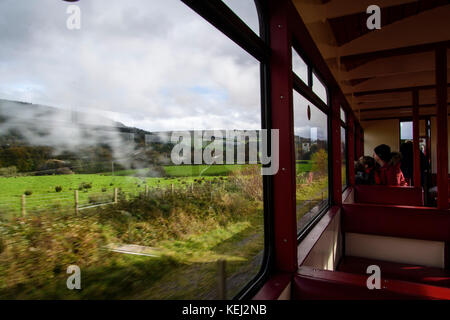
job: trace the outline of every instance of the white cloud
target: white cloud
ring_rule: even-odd
[[[102,0],[78,2],[82,11],[82,30],[67,31],[65,21],[68,16],[65,11],[68,3],[52,0],[32,1],[24,0],[3,0],[0,4],[0,73],[8,76],[0,78],[0,98],[24,101],[61,107],[95,111],[113,117],[115,121],[153,131],[199,129],[254,129],[260,127],[259,63],[179,0],[152,1],[144,0]],[[253,19],[252,6],[245,6],[241,13],[247,22]]]

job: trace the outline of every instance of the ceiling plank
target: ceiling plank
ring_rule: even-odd
[[[434,62],[434,56],[432,52],[427,52],[403,56],[398,56],[386,58],[378,59],[359,66],[350,71],[341,71],[341,80],[347,80],[364,78],[373,77],[388,76],[412,72],[430,71],[435,69]],[[450,52],[448,56],[450,59]]]
[[[395,92],[380,94],[368,95],[358,96],[355,98],[358,104],[359,103],[369,102],[373,102],[382,101],[380,102],[386,101],[411,100],[411,95],[409,91],[407,92]]]
[[[450,40],[446,40],[444,41],[421,44],[390,49],[377,50],[370,52],[361,53],[352,55],[342,56],[340,58],[342,64],[355,64],[357,68],[358,66],[376,59],[399,56],[403,56],[411,54],[434,51],[436,47],[442,46],[446,46],[450,49]],[[334,56],[332,59],[328,59],[327,61],[332,61],[337,59]]]
[[[377,108],[387,108],[403,106],[409,106],[413,105],[411,99],[400,99],[402,100],[390,101],[367,102],[359,103],[355,104],[354,108],[358,110]]]
[[[355,97],[354,100],[354,108],[358,109],[362,109],[376,107],[393,107],[407,105],[412,105],[411,89],[410,91],[375,95],[370,95]],[[419,103],[422,105],[432,104],[436,103],[436,89],[424,91],[423,90],[419,91]],[[450,101],[450,88],[447,88],[449,103]]]
[[[412,105],[412,101],[408,100],[404,100],[388,102],[370,103],[365,103],[357,104],[354,106],[354,110],[367,110],[375,108],[397,108],[406,106],[410,106]],[[436,103],[436,99],[435,97],[433,98],[421,99],[420,104],[421,105],[426,106],[435,105]]]
[[[411,105],[407,105],[405,106],[401,106],[382,108],[374,108],[358,109],[358,111],[360,110],[361,112],[378,111],[395,110],[404,109],[408,109],[412,110],[412,106]],[[433,104],[421,104],[420,103],[419,108],[424,108],[435,107],[436,105],[436,103],[431,103]],[[450,103],[447,104],[450,106]]]
[[[412,117],[412,110],[410,107],[409,109],[391,110],[387,110],[383,112],[379,111],[367,112],[359,113],[360,119],[362,121],[366,121],[380,119],[391,119],[408,118]],[[420,113],[419,113],[421,117],[426,116],[430,116],[428,115],[435,116],[436,114],[436,106],[430,107],[423,107],[419,109]],[[448,109],[449,115],[450,113],[450,109]]]
[[[392,116],[380,117],[368,118],[360,119],[361,122],[370,121],[386,120],[401,119],[410,119],[412,122],[412,113],[409,115],[404,115]],[[431,113],[424,114],[420,114],[420,119],[424,119],[427,116],[436,116],[436,114],[435,112],[431,112]],[[447,115],[450,116],[450,113]]]
[[[423,90],[434,89],[436,85],[432,84],[434,85],[420,86],[416,86],[406,87],[396,88],[377,90],[361,91],[353,93],[355,97],[367,95],[372,95],[389,93],[402,92],[409,92],[413,90],[414,89]],[[352,93],[346,94],[346,96],[348,96],[352,95]],[[448,87],[450,87],[450,83],[449,82]]]
[[[364,11],[362,11],[357,13],[337,18],[329,19],[328,22],[334,34],[337,46],[341,46],[367,34],[372,32],[374,30],[369,30],[366,25],[368,14]],[[414,17],[425,11],[432,10],[439,7],[445,6],[450,4],[450,0],[419,0],[419,1],[406,4],[394,5],[387,7],[381,8],[381,27],[384,28],[389,25],[402,21],[410,17]]]
[[[305,24],[321,21],[354,14],[366,11],[369,6],[375,4],[381,8],[383,8],[391,6],[417,2],[417,0],[377,0],[376,3],[372,0],[332,0],[325,4],[318,2],[314,2],[310,0],[293,0],[293,2],[299,11]]]
[[[352,87],[352,92],[345,92],[348,93],[357,92],[390,90],[395,89],[403,88],[420,87],[424,89],[428,88],[429,85],[435,86],[435,71],[425,71],[423,72],[414,72],[410,73],[391,76],[373,78],[361,83],[356,85]],[[450,74],[450,69],[448,69],[446,73]]]
[[[441,7],[426,11],[419,14],[381,28],[380,30],[376,30],[367,34],[339,47],[340,52],[342,56],[354,55],[363,53],[407,47],[446,41],[450,40],[450,36],[448,30],[450,30],[450,5],[446,5]]]

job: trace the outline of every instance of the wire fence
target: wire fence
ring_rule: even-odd
[[[60,192],[52,194],[44,194],[18,195],[6,197],[0,197],[0,217],[26,216],[28,214],[38,212],[52,212],[56,213],[73,212],[78,213],[82,210],[108,205],[118,204],[119,199],[129,200],[140,196],[144,196],[148,198],[155,196],[187,194],[195,194],[201,191],[210,193],[211,200],[215,192],[223,190],[225,186],[225,182],[214,185],[210,182],[207,182],[202,185],[194,182],[182,184],[171,184],[162,186],[152,187],[145,185],[145,190],[132,190],[122,191],[121,188],[116,188],[103,192],[96,192],[84,190],[75,190],[71,192]]]

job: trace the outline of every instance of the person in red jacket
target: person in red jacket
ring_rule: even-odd
[[[401,153],[392,152],[389,146],[383,144],[376,147],[373,154],[375,161],[379,164],[380,168],[378,169],[376,179],[375,179],[377,184],[385,185],[400,186],[406,186],[408,185],[404,176],[401,170]]]

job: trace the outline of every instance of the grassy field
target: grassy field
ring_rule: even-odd
[[[297,173],[302,172],[308,172],[312,171],[312,167],[313,163],[311,160],[297,160],[296,163],[296,171]]]
[[[21,197],[27,190],[33,194],[26,196],[26,206],[28,210],[36,210],[51,209],[58,210],[62,207],[74,207],[74,191],[79,190],[79,204],[85,206],[91,203],[103,203],[112,201],[115,187],[130,195],[136,195],[144,191],[147,184],[149,188],[169,188],[173,184],[175,188],[187,189],[192,183],[197,183],[200,176],[204,182],[216,179],[226,180],[229,175],[252,165],[181,165],[179,166],[163,166],[167,176],[163,178],[156,178],[146,177],[149,169],[125,170],[115,172],[113,177],[111,173],[37,176],[0,177],[0,215],[12,211],[17,215],[21,209]],[[296,163],[297,172],[310,171],[312,166],[311,160],[306,163]],[[85,184],[89,184],[91,188],[79,188]],[[61,192],[56,191],[57,186],[61,187]]]
[[[165,166],[163,167],[166,177],[189,177],[196,176],[194,177],[215,176],[227,176],[233,172],[249,167],[249,165],[229,165],[226,164],[222,165],[177,165]],[[149,169],[139,169],[137,170],[123,170],[115,172],[114,175],[119,176],[148,176]],[[296,168],[297,172],[307,172],[312,170],[312,161],[308,160],[299,161],[299,159],[296,164]],[[102,175],[111,175],[111,173],[105,173]]]
[[[74,192],[78,189],[80,205],[87,205],[91,199],[99,199],[109,203],[108,199],[112,200],[115,187],[130,195],[136,195],[145,191],[146,185],[151,189],[156,188],[171,188],[171,184],[176,188],[186,189],[193,183],[198,184],[199,177],[194,176],[155,178],[128,176],[124,175],[118,176],[109,176],[101,174],[74,174],[70,175],[32,176],[9,177],[11,178],[0,177],[0,212],[12,210],[17,213],[21,207],[21,197],[27,191],[31,191],[33,194],[25,196],[28,209],[42,209],[67,205],[74,206]],[[215,177],[209,176],[202,178],[202,182],[214,180]],[[63,189],[59,192],[55,191],[57,186]],[[82,188],[83,184],[91,186],[90,188]],[[216,179],[226,180],[226,177],[217,177]],[[129,173],[136,174],[135,170]]]
[[[229,165],[225,164],[223,165],[182,165],[164,166],[164,169],[167,175],[173,177],[198,176],[224,176],[228,175],[233,172],[249,166],[250,165]]]
[[[243,168],[249,167],[249,165],[229,165],[226,164],[222,165],[176,165],[162,166],[166,177],[194,177],[217,176],[227,176],[233,172],[240,170]],[[149,176],[149,169],[138,169],[136,170],[124,170],[118,171],[113,174],[116,176]],[[109,172],[101,174],[110,176],[112,174]]]
[[[230,177],[230,181],[222,192],[211,193],[211,187],[207,184],[200,185],[194,194],[187,192],[163,193],[153,192],[146,198],[138,196],[131,199],[120,198],[119,204],[99,207],[84,211],[77,215],[73,213],[61,214],[53,212],[42,214],[31,213],[25,217],[19,217],[0,223],[0,299],[185,299],[189,298],[216,299],[216,261],[224,258],[227,262],[228,287],[230,298],[255,275],[259,269],[263,246],[263,215],[262,202],[250,197],[245,185],[238,184],[241,180]],[[159,257],[141,257],[105,251],[105,246],[112,243],[137,244],[157,248],[160,253]],[[69,291],[64,282],[68,279],[64,268],[72,264],[80,266],[82,273],[82,291]]]
[[[300,173],[300,177],[297,178],[296,193],[296,215],[299,229],[301,228],[302,222],[307,221],[312,218],[308,214],[312,208],[319,204],[327,201],[328,197],[328,177],[315,177],[312,182],[308,183],[307,184]],[[298,222],[303,221],[300,223]]]
[[[225,166],[168,167],[164,169],[172,176],[163,178],[144,177],[147,173],[142,170],[115,172],[114,176],[106,174],[80,174],[52,176],[25,176],[0,179],[0,213],[8,203],[17,213],[10,218],[0,214],[0,299],[216,299],[217,259],[227,260],[227,286],[230,299],[258,272],[263,254],[263,236],[264,232],[262,192],[262,182],[259,166]],[[297,204],[312,199],[316,201],[328,195],[320,193],[327,185],[327,179],[316,179],[311,183],[304,183],[308,174],[300,172],[297,184]],[[71,210],[60,210],[63,205],[73,205],[74,191],[78,190],[81,203],[87,204],[91,196],[103,195],[111,200],[114,188],[120,188],[118,203],[83,210],[76,214]],[[155,248],[159,253],[157,257],[138,256],[112,252],[105,248],[111,244],[132,244]],[[72,264],[79,265],[82,270],[82,291],[71,291],[66,288],[66,267]],[[27,190],[33,191],[26,199],[28,211],[25,217],[20,216],[21,195]],[[312,163],[296,163],[297,170],[310,171]],[[308,211],[306,206],[296,213],[300,216]],[[146,197],[142,194],[147,184],[150,194]],[[56,192],[55,186],[61,186],[62,192]],[[32,211],[33,205],[42,211]],[[174,193],[170,192],[173,183]],[[193,184],[195,192],[190,191]]]
[[[76,191],[83,182],[92,184],[91,192],[100,192],[104,188],[108,189],[121,188],[124,190],[137,191],[147,183],[149,187],[166,186],[173,184],[189,183],[200,177],[204,177],[207,179],[213,179],[210,177],[225,177],[232,173],[249,167],[249,165],[182,165],[178,166],[165,166],[164,169],[168,177],[156,178],[150,178],[146,177],[148,169],[129,170],[117,171],[112,177],[111,173],[93,174],[53,175],[49,176],[22,176],[6,178],[0,176],[0,199],[12,197],[20,197],[26,190],[30,190],[35,194],[55,194],[55,186],[62,186],[62,192]],[[296,164],[298,172],[310,171],[312,165],[310,161],[307,164],[301,163]]]
[[[125,191],[133,192],[142,190],[146,184],[150,187],[166,187],[172,184],[177,185],[186,184],[198,179],[195,177],[169,178],[153,178],[126,176],[105,176],[93,174],[72,174],[74,175],[42,176],[38,177],[34,176],[29,176],[13,178],[8,178],[0,177],[0,198],[11,197],[20,197],[26,190],[30,190],[35,194],[45,195],[52,194],[59,194],[55,190],[56,185],[62,187],[62,193],[78,190],[82,183],[87,183],[92,185],[88,192],[102,192],[103,187],[110,190],[117,188],[121,188]],[[205,177],[205,182],[213,179],[209,177]]]
[[[0,217],[12,214],[20,214],[22,202],[22,195],[27,191],[26,202],[27,212],[34,210],[49,210],[60,211],[61,209],[74,208],[75,204],[75,190],[78,190],[79,206],[86,206],[94,204],[112,202],[115,188],[131,196],[144,192],[147,186],[151,189],[158,188],[162,189],[174,187],[176,189],[187,189],[193,184],[197,186],[200,178],[203,183],[210,181],[226,182],[228,176],[250,167],[250,165],[195,165],[191,166],[183,165],[179,166],[167,166],[163,168],[169,176],[162,178],[146,177],[148,169],[116,171],[112,177],[111,173],[93,174],[84,174],[36,176],[0,177]],[[297,199],[308,198],[310,194],[314,193],[318,187],[314,185],[304,185],[297,192]],[[312,167],[311,161],[296,161],[297,173],[310,171]],[[56,191],[56,187],[60,187],[60,192]],[[84,188],[85,184],[89,186]]]

